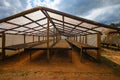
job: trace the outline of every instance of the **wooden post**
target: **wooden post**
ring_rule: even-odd
[[[101,34],[99,32],[97,35],[97,45],[99,49],[97,52],[97,59],[100,60],[101,52]]]
[[[74,37],[74,41],[77,41],[75,39],[75,35]]]
[[[79,42],[81,42],[81,34],[79,37]]]
[[[87,44],[87,35],[85,35],[85,44]]]
[[[63,33],[64,31],[64,16],[62,16],[63,24]]]
[[[38,36],[38,41],[40,41],[40,36]]]
[[[33,36],[33,43],[34,41],[34,34]]]
[[[43,39],[44,41],[44,37],[43,35]]]
[[[78,36],[76,34],[76,40],[78,43]]]
[[[24,33],[24,45],[26,42],[26,37]]]
[[[3,31],[2,36],[2,60],[5,60],[5,33]]]
[[[49,17],[47,20],[47,49],[48,47],[47,51],[47,55],[48,63],[50,58],[49,45]]]

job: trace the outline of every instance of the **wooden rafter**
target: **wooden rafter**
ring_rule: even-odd
[[[75,26],[74,27],[69,33],[70,34],[75,30],[77,26],[81,25],[83,22],[81,22]]]
[[[46,17],[49,18],[50,21],[56,30],[61,34],[59,31],[60,30],[57,30],[56,26],[47,12],[48,11],[42,10],[41,10]]]

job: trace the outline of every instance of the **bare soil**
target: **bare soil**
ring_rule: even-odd
[[[57,51],[57,53],[51,54],[50,62],[48,63],[46,55],[46,51],[41,50],[39,51],[35,51],[32,55],[32,60],[29,59],[29,54],[28,52],[18,55],[12,57],[0,62],[0,80],[120,80],[120,75],[116,73],[113,69],[107,66],[106,64],[102,63],[97,63],[90,61],[86,59],[83,59],[81,63],[80,60],[80,54],[73,50],[72,55],[72,63],[71,61],[71,57],[68,51]]]

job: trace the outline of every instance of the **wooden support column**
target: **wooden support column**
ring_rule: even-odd
[[[38,41],[40,41],[40,36],[38,36]]]
[[[24,45],[26,42],[26,35],[24,33]]]
[[[75,39],[75,35],[74,38],[75,42],[76,40]]]
[[[56,36],[56,43],[59,39],[59,33],[57,31]]]
[[[43,38],[42,40],[44,40],[44,35]]]
[[[33,43],[34,41],[34,34],[33,36]]]
[[[49,45],[49,26],[50,28],[49,23],[49,17],[47,20],[47,58],[49,63],[50,56]]]
[[[85,45],[85,36],[83,36],[83,42]]]
[[[97,53],[97,59],[100,60],[101,52],[101,34],[99,32],[97,35],[97,45],[99,49]]]
[[[79,37],[79,42],[81,42],[81,34]]]
[[[64,16],[62,16],[63,24],[63,33],[64,31]]]
[[[5,33],[3,31],[2,36],[2,60],[5,60]]]
[[[85,44],[87,44],[87,35],[85,35]]]
[[[76,40],[78,43],[78,36],[76,34]]]

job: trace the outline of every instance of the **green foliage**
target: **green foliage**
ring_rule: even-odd
[[[120,22],[116,23],[111,23],[110,26],[117,27],[119,27],[120,29]]]

